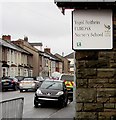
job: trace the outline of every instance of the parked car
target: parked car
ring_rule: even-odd
[[[23,80],[24,78],[24,76],[15,76],[15,78],[17,78],[19,82]]]
[[[39,76],[35,78],[39,81],[44,81],[44,78],[41,76]]]
[[[74,75],[66,74],[61,74],[59,78],[59,80],[64,81],[67,89],[68,91],[68,97],[70,101],[73,101],[73,94],[74,80]]]
[[[39,81],[39,87],[40,87],[42,83],[45,79],[41,76],[39,76],[35,78]]]
[[[1,80],[2,90],[8,90],[9,89],[18,90],[19,86],[19,83],[17,78],[13,77],[3,77]]]
[[[20,81],[19,86],[20,92],[24,91],[22,90],[29,91],[27,90],[32,90],[36,91],[39,86],[39,81],[35,79],[37,78],[35,77],[24,77],[24,79]]]
[[[46,103],[53,104],[53,103],[57,103],[59,105],[57,106],[63,107],[67,106],[68,98],[68,92],[66,88],[66,86],[64,82],[64,81],[55,80],[51,79],[46,79],[37,90],[35,93],[34,100],[34,106],[37,107],[38,107],[39,104],[42,105]]]
[[[61,74],[60,72],[53,72],[51,75],[52,78],[58,80]]]

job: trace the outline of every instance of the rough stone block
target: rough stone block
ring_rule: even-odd
[[[76,64],[77,69],[80,68],[81,68],[81,69],[86,67],[85,64],[85,60],[81,60],[83,61],[77,61],[77,66]]]
[[[115,104],[113,103],[105,103],[104,106],[105,109],[115,109]]]
[[[104,88],[116,88],[116,84],[112,84],[109,83],[105,84],[104,83]]]
[[[107,78],[104,78],[100,79],[102,78],[98,78],[96,79],[89,79],[88,82],[90,84],[101,84],[108,83],[109,82]]]
[[[113,83],[116,84],[116,78],[110,78],[109,81],[109,83]]]
[[[116,97],[110,97],[110,103],[116,103]],[[116,108],[116,107],[115,106],[115,108]]]
[[[103,111],[104,107],[102,103],[84,103],[84,111],[89,111],[94,112],[99,111]]]
[[[83,103],[90,102],[96,102],[96,98],[97,100],[96,95],[96,89],[92,88],[93,89],[86,88],[88,89],[84,88],[86,89],[82,88],[83,89],[80,88],[78,89],[77,89],[76,93],[77,97],[76,95],[77,102],[82,102],[80,103],[85,102]]]
[[[116,74],[116,69],[97,69],[98,73],[97,71],[97,77],[100,78],[113,78]]]
[[[101,97],[106,98],[111,97],[115,97],[116,93],[116,89],[114,88],[99,88],[97,91],[97,97]]]
[[[89,50],[91,51],[78,51],[80,52],[77,51],[75,55],[77,61],[78,60],[97,60],[98,58],[98,51],[93,51]]]
[[[110,68],[116,68],[116,61],[110,61]]]
[[[108,102],[109,103],[110,102],[110,98],[108,98],[110,97],[106,98],[100,97],[102,98],[97,98],[97,102],[100,103],[107,103]]]
[[[96,64],[96,68],[108,68],[109,67],[109,63],[108,59],[101,59],[97,61]]]
[[[88,69],[78,69],[77,75],[78,74],[77,78],[86,78],[84,79],[91,78],[96,78],[97,74],[97,70],[95,69],[90,69],[92,68]]]
[[[85,68],[97,68],[98,60],[89,60],[87,61],[86,59],[85,64]]]
[[[88,86],[88,84],[87,79],[77,79],[76,83],[77,81],[77,87],[80,88],[87,88]]]
[[[76,111],[83,111],[83,103],[77,103],[76,106]]]
[[[95,112],[77,112],[76,116],[76,120],[98,120],[97,117],[97,113]]]
[[[88,84],[88,88],[98,88],[96,89],[100,88],[104,88],[104,84]]]
[[[116,112],[114,112],[116,111],[112,112],[108,111],[110,112],[99,112],[99,115],[98,120],[101,118],[105,120],[116,120],[114,119],[110,119],[113,118],[115,115],[116,117]]]

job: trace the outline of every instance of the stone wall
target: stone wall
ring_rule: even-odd
[[[0,77],[2,77],[2,42],[0,38]]]
[[[114,14],[113,19],[114,28],[113,31],[114,36],[113,39],[114,48],[111,50],[98,50],[84,51],[86,50],[77,51],[75,52],[76,66],[76,93],[75,91],[76,97],[76,104],[75,109],[76,107],[76,112],[75,119],[78,120],[116,120],[116,14]]]

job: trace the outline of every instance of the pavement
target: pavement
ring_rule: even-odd
[[[75,116],[75,107],[74,107],[74,103],[72,102],[71,103],[68,103],[68,105],[65,108],[60,109],[60,110],[53,114],[49,118],[52,118],[51,120],[56,120],[56,118],[62,119],[61,120],[74,120],[74,116]],[[53,119],[54,118],[54,119]],[[49,120],[50,120],[50,119]]]

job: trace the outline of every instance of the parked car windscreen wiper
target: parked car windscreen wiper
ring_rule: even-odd
[[[47,89],[53,86],[55,83],[52,83],[52,84],[46,87],[46,89]]]

